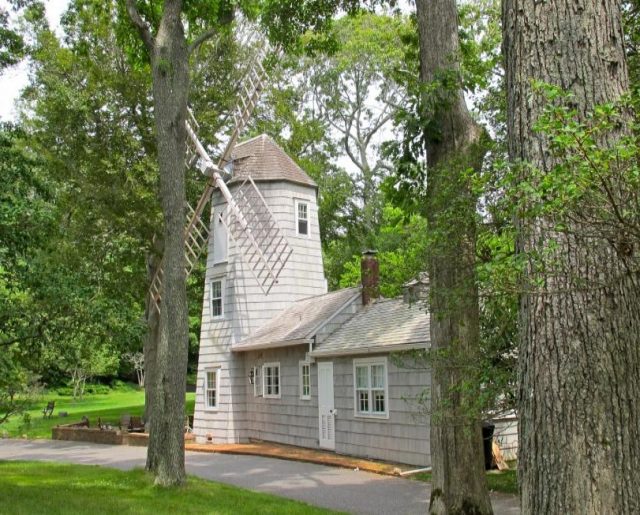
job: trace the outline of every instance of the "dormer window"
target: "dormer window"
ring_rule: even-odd
[[[303,201],[296,201],[296,230],[298,235],[307,236],[309,235],[309,214],[308,203]]]

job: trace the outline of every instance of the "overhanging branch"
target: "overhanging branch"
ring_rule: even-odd
[[[127,11],[132,22],[136,28],[148,51],[151,53],[154,47],[154,41],[147,23],[142,18],[137,8],[135,0],[126,0],[126,5]]]

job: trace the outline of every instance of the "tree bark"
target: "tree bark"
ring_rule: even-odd
[[[145,336],[143,348],[144,359],[147,384],[144,385],[145,393],[145,408],[144,412],[145,430],[150,431],[154,402],[153,398],[156,372],[158,366],[157,359],[157,347],[158,349],[160,323],[158,311],[155,309],[153,301],[151,297],[151,292],[148,292],[147,297],[145,317],[147,325],[147,332]],[[150,285],[152,282],[157,269],[160,265],[160,258],[152,251],[147,258],[147,276]],[[155,470],[155,465],[153,461],[157,453],[155,452],[148,452],[146,466],[147,470]]]
[[[155,362],[151,361],[154,377],[148,379],[147,386],[153,390],[150,399],[151,413],[147,467],[154,472],[157,484],[165,486],[182,484],[186,478],[184,459],[184,428],[186,377],[188,350],[188,314],[184,249],[185,204],[186,200],[185,176],[186,118],[189,83],[188,66],[188,48],[181,19],[182,4],[181,0],[165,0],[161,20],[154,38],[137,11],[134,0],[127,0],[128,13],[150,53],[153,85],[154,113],[157,143],[160,180],[160,196],[164,222],[163,237],[164,248],[161,309]]]
[[[188,51],[181,19],[182,1],[165,2],[164,14],[155,39],[152,65],[154,108],[157,135],[160,178],[160,193],[164,219],[163,291],[160,318],[160,336],[157,349],[152,421],[149,440],[149,454],[156,455],[149,460],[155,465],[156,483],[164,485],[179,484],[185,481],[184,454],[184,426],[186,379],[188,347],[188,314],[184,249],[185,204],[186,200],[184,159],[186,135],[185,126],[189,81],[188,70]]]
[[[519,219],[518,251],[528,259],[520,305],[521,334],[519,356],[520,445],[519,472],[523,514],[565,514],[640,513],[640,482],[636,476],[640,465],[640,344],[640,279],[627,266],[626,259],[605,239],[572,230],[557,232],[555,222],[550,218]],[[539,2],[532,0],[503,0],[504,49],[508,98],[508,141],[511,160],[532,166],[548,174],[559,161],[551,154],[549,137],[532,129],[548,101],[532,92],[532,79],[550,83],[572,93],[572,106],[583,120],[596,105],[617,100],[628,88],[619,2],[614,0],[566,2]],[[534,259],[535,251],[551,249],[551,274]],[[600,145],[611,145],[620,134],[613,131]]]
[[[474,407],[474,390],[463,386],[469,377],[466,372],[474,363],[479,351],[479,314],[478,293],[475,275],[476,199],[471,190],[466,172],[469,167],[479,171],[484,154],[481,143],[483,131],[474,122],[467,108],[460,83],[458,21],[455,0],[416,0],[420,50],[420,80],[431,87],[424,97],[427,124],[424,129],[428,171],[427,194],[427,217],[430,230],[435,236],[429,258],[431,331],[431,346],[436,353],[432,369],[431,396],[431,453],[433,472],[430,514],[492,514],[485,476],[480,416]]]

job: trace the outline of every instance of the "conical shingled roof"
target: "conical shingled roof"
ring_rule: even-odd
[[[255,182],[274,181],[287,181],[317,188],[317,185],[266,133],[241,143],[236,146],[232,153],[232,176],[229,184],[245,180],[250,175]]]

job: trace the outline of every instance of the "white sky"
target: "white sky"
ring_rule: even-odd
[[[0,120],[5,121],[15,120],[16,116],[14,105],[22,88],[26,86],[28,81],[27,70],[27,63],[23,62],[15,66],[7,69],[0,75]],[[58,29],[60,18],[68,4],[68,0],[45,0],[47,18],[51,27]],[[7,9],[8,6],[6,0],[0,0],[0,8]]]

